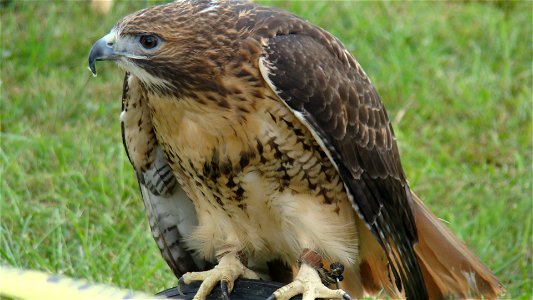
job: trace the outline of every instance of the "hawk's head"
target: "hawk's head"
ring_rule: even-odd
[[[229,21],[228,15],[224,13],[224,3],[215,1],[188,1],[184,0],[141,10],[125,17],[114,26],[110,33],[104,36],[93,45],[89,57],[89,67],[92,73],[96,75],[95,62],[99,60],[109,60],[114,61],[122,68],[139,78],[144,84],[146,88],[161,93],[179,93],[183,90],[208,82],[207,78],[214,78],[221,70],[236,46],[237,32],[217,32],[218,28],[229,28],[220,24]]]

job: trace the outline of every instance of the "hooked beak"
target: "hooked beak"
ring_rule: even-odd
[[[90,51],[88,60],[89,64],[89,69],[95,77],[97,75],[95,63],[97,61],[111,60],[115,60],[119,55],[114,51],[113,47],[113,43],[110,35],[107,35],[97,41],[92,47]]]

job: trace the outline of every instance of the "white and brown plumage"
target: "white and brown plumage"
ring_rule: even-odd
[[[137,174],[154,237],[166,261],[178,277],[186,273],[186,281],[204,279],[199,297],[205,296],[219,280],[231,284],[237,276],[263,275],[276,260],[290,267],[310,249],[329,261],[338,261],[347,266],[342,287],[356,297],[384,290],[394,297],[403,296],[413,299],[478,296],[494,298],[504,290],[491,272],[434,216],[409,189],[400,161],[393,131],[380,98],[360,66],[340,42],[327,32],[285,11],[237,1],[180,1],[139,11],[126,17],[92,47],[89,60],[92,72],[95,60],[114,60],[127,71],[124,83],[122,122],[124,145]],[[298,291],[312,297],[343,297],[345,292],[329,290],[314,294],[309,291],[322,284],[311,278],[319,273],[304,260],[294,284]],[[279,298],[292,296],[284,290],[274,293]],[[187,273],[209,269],[219,259],[213,272]],[[281,281],[283,276],[272,271],[270,276]]]

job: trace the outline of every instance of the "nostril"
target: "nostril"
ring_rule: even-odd
[[[111,45],[112,47],[114,43],[112,42],[107,42],[107,46],[111,47]]]

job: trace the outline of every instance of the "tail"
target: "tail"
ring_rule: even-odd
[[[487,267],[434,215],[430,211],[413,192],[413,209],[417,226],[419,242],[414,248],[420,264],[430,299],[439,299],[451,297],[458,298],[474,297],[478,298],[495,299],[504,292],[503,286]]]
[[[475,298],[495,299],[504,292],[504,288],[488,268],[440,221],[429,210],[416,195],[413,193],[413,210],[415,217],[419,242],[414,247],[421,268],[428,293],[429,299],[443,299],[452,298],[456,299]],[[359,272],[344,275],[346,283],[343,288],[349,290],[353,283],[360,283],[367,295],[378,295],[383,292],[394,298],[404,298],[403,293],[397,289],[391,280],[391,274],[385,254],[371,233],[363,223],[359,222],[358,227],[360,243],[360,259]],[[355,288],[352,293],[360,295]]]

